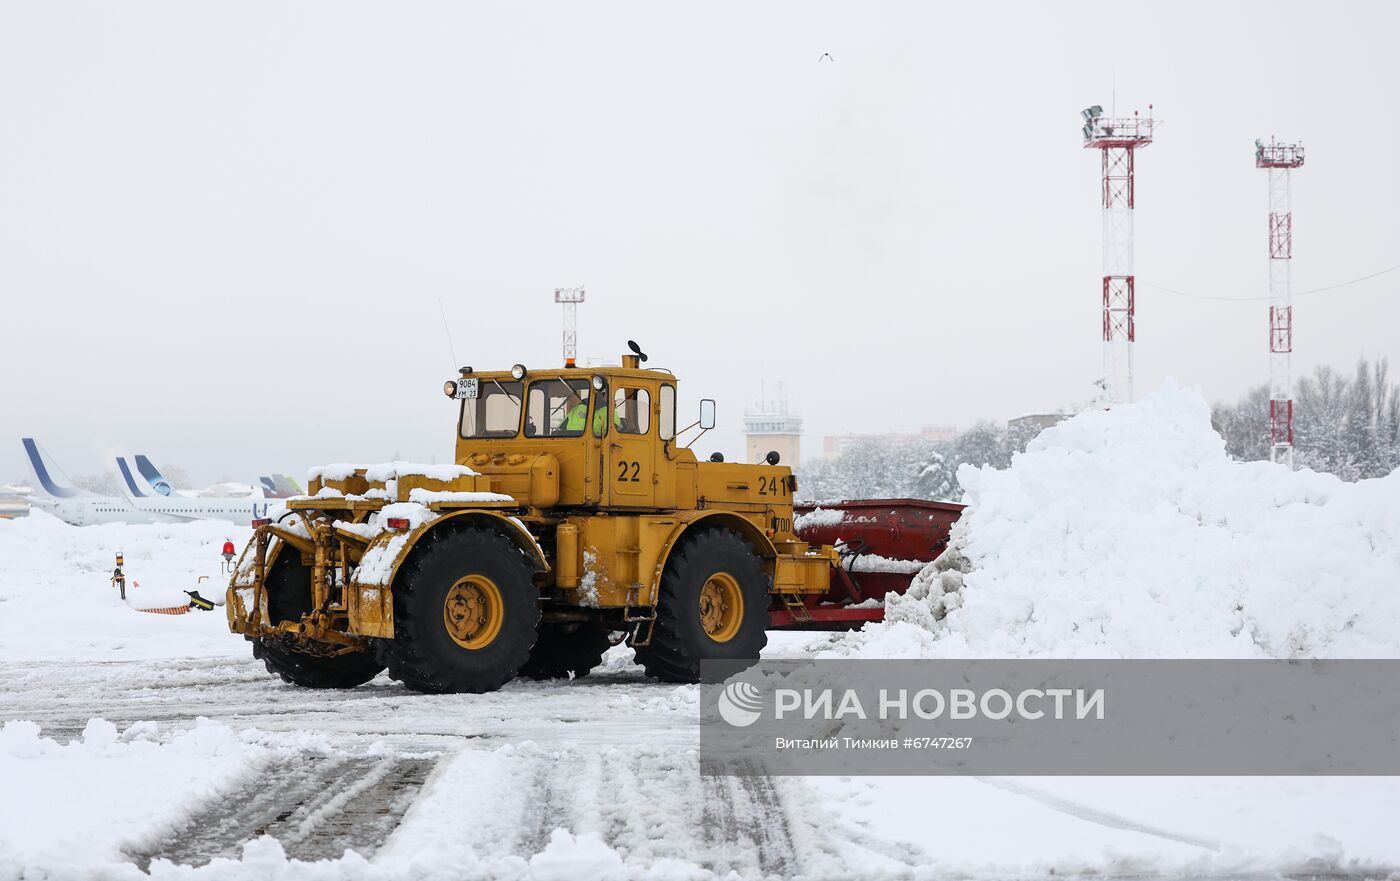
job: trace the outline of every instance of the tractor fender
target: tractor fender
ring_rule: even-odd
[[[231,628],[234,632],[245,633],[252,613],[251,603],[255,593],[254,589],[256,577],[255,567],[256,545],[256,536],[246,544],[233,569],[226,592],[225,612]],[[264,561],[265,571],[270,569],[286,545],[280,538],[274,536],[270,539]],[[265,621],[268,616],[266,591],[262,591],[257,609],[260,621]]]
[[[684,537],[698,529],[721,527],[730,529],[741,535],[761,558],[764,569],[771,579],[774,574],[777,551],[771,540],[762,529],[744,517],[730,511],[694,511],[681,516],[681,521],[668,537],[657,559],[652,592],[652,605],[656,602],[659,592],[660,581],[671,553]]]
[[[463,527],[478,526],[499,531],[515,543],[537,573],[548,572],[550,567],[542,548],[518,518],[482,509],[467,509],[447,513],[424,522],[405,533],[386,532],[376,536],[365,553],[365,560],[370,559],[371,553],[377,551],[380,562],[374,568],[378,571],[375,580],[382,585],[391,585],[404,562],[425,536],[442,533]],[[383,563],[388,558],[387,570]],[[355,581],[361,578],[357,571]]]

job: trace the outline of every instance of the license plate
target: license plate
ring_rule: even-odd
[[[476,399],[479,395],[479,380],[474,378],[460,379],[457,386],[457,392],[455,397],[458,399]]]

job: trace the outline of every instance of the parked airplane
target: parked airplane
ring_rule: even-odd
[[[102,496],[76,488],[51,461],[32,438],[23,438],[22,443],[37,481],[34,494],[29,500],[33,506],[78,526],[113,522],[136,523],[164,523],[206,519],[224,520],[246,526],[251,520],[275,514],[278,503],[256,498],[228,499],[162,497],[144,481],[136,481],[124,460],[117,460],[124,482],[129,481],[141,492],[127,497]]]
[[[176,490],[147,456],[138,454],[134,458],[136,470],[150,484],[157,494],[164,496],[179,497],[220,497],[241,498],[243,495],[233,495],[229,489],[242,489],[242,484],[219,484],[201,491]],[[300,487],[291,479],[279,474],[268,477],[259,477],[260,487],[256,485],[249,487],[248,498],[261,489],[263,498],[280,499],[302,494]]]
[[[71,524],[80,526],[111,522],[150,523],[160,522],[154,514],[132,509],[120,499],[98,495],[75,487],[58,468],[47,463],[39,447],[32,438],[23,438],[22,443],[37,481],[34,494],[28,498],[32,507],[49,513]]]
[[[134,470],[124,457],[117,457],[116,462],[122,481],[122,492],[128,504],[136,509],[165,515],[169,521],[204,519],[220,519],[246,525],[252,520],[267,517],[270,510],[283,507],[276,502],[251,496],[233,497],[209,497],[176,495],[164,496],[144,476],[138,468]]]

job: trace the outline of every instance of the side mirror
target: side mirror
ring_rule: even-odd
[[[716,403],[714,399],[702,399],[700,402],[700,409],[699,424],[701,429],[706,430],[714,429],[716,422]]]

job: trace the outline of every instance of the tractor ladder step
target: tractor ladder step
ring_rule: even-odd
[[[634,647],[643,647],[649,645],[652,637],[656,616],[656,609],[650,605],[637,605],[635,601],[640,590],[640,586],[634,586],[629,592],[627,604],[624,608],[623,622],[632,625],[632,632],[628,643]]]
[[[790,614],[795,623],[810,623],[812,619],[808,609],[800,597],[794,594],[780,594],[779,598]]]

